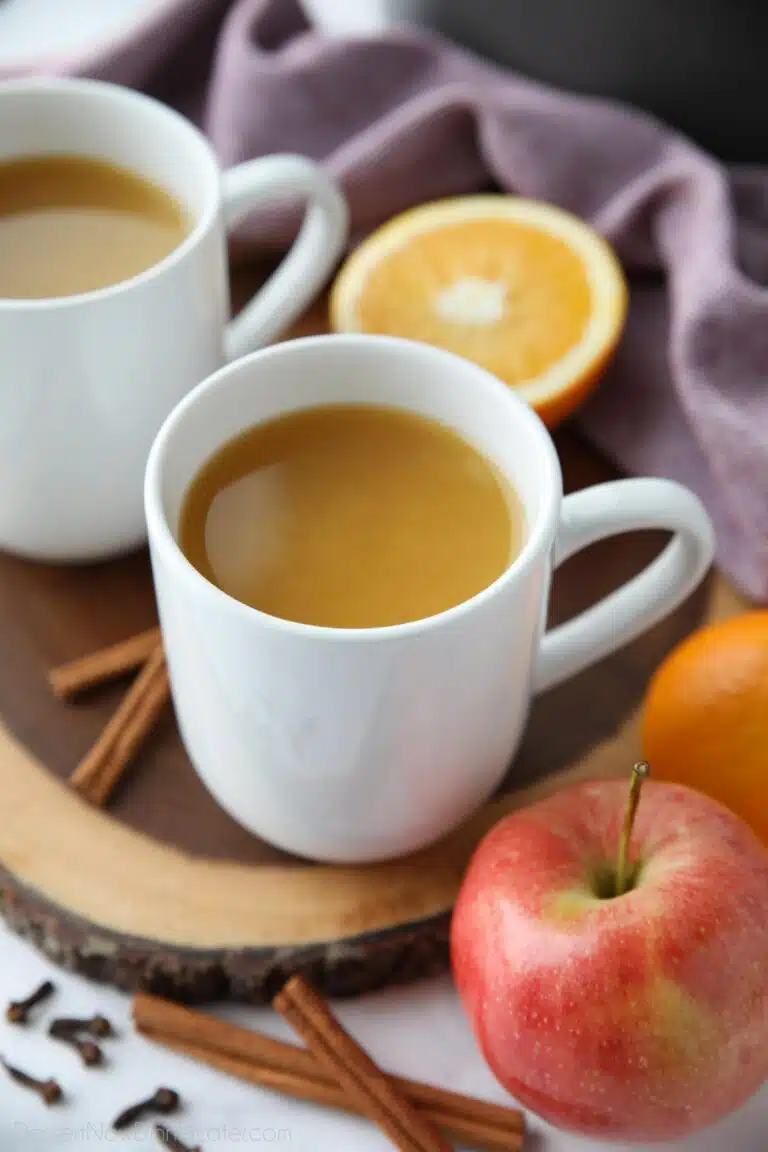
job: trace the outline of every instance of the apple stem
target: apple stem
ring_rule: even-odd
[[[627,806],[619,848],[616,876],[616,888],[615,893],[617,897],[623,895],[627,889],[629,878],[627,874],[629,847],[636,814],[638,808],[643,781],[650,775],[650,768],[647,762],[641,761],[633,765]]]

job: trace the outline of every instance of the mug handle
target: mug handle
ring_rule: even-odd
[[[348,230],[348,209],[343,194],[315,163],[299,155],[276,155],[252,160],[226,171],[222,178],[223,207],[225,224],[228,231],[252,211],[301,198],[308,203],[301,228],[295,242],[278,267],[239,315],[229,323],[225,335],[225,353],[227,360],[232,360],[272,341],[303,312],[325,284],[344,248]]]
[[[714,557],[714,536],[712,524],[702,504],[690,490],[674,482],[655,479],[620,480],[591,487],[565,497],[553,560],[554,568],[585,547],[610,536],[641,529],[668,529],[676,534],[663,551],[644,571],[589,609],[543,635],[533,678],[533,692],[540,693],[560,683],[626,644],[669,614],[690,594],[703,577]]]

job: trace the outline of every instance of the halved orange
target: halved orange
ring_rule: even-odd
[[[552,427],[564,420],[596,387],[623,331],[627,307],[627,285],[614,251],[595,231],[573,215],[546,203],[507,195],[478,195],[433,202],[399,215],[370,235],[347,259],[333,285],[330,303],[331,326],[335,331],[399,335],[446,348],[486,368],[510,386]]]

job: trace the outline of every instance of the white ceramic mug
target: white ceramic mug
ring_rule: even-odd
[[[298,155],[260,158],[221,174],[213,149],[189,121],[152,99],[118,86],[83,80],[31,79],[0,83],[0,160],[59,152],[98,157],[127,167],[167,189],[188,211],[193,223],[187,236],[169,257],[130,280],[78,296],[38,300],[0,299],[0,547],[31,558],[64,561],[97,559],[133,548],[145,540],[141,485],[149,448],[164,418],[187,392],[226,361],[270,341],[305,308],[332,271],[346,239],[347,215],[344,198],[316,165]],[[234,322],[230,323],[225,231],[252,210],[299,198],[309,203],[297,242],[273,276]]]
[[[192,392],[167,419],[150,453],[145,485],[145,502],[154,579],[176,710],[186,750],[209,791],[235,819],[264,838],[298,854],[331,861],[374,861],[423,847],[460,822],[498,786],[522,737],[531,696],[573,675],[644,631],[675,608],[701,579],[713,556],[712,526],[697,497],[680,485],[653,479],[616,481],[563,498],[560,468],[552,441],[538,417],[497,379],[467,361],[427,345],[386,337],[351,335],[300,339],[265,350],[220,371]],[[189,485],[209,456],[241,430],[297,408],[350,401],[399,406],[443,421],[490,457],[515,486],[524,506],[528,527],[526,545],[500,578],[472,599],[437,616],[399,626],[349,630],[309,626],[270,617],[229,597],[204,578],[186,559],[176,542],[180,507]],[[644,572],[582,615],[543,636],[552,569],[573,553],[606,536],[653,527],[676,533],[664,552]]]

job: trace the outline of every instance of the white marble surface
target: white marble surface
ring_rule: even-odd
[[[22,67],[53,58],[77,56],[98,46],[123,37],[138,23],[154,11],[168,4],[170,0],[0,0],[0,67]]]
[[[26,995],[38,981],[50,975],[57,983],[57,997],[46,1014],[81,1015],[102,1011],[119,1027],[120,1037],[105,1044],[110,1066],[91,1070],[83,1068],[75,1054],[47,1038],[42,1024],[24,1029],[0,1023],[0,1053],[35,1074],[57,1076],[68,1095],[65,1105],[47,1110],[38,1099],[4,1078],[0,1079],[0,1152],[61,1152],[104,1148],[146,1150],[157,1148],[149,1123],[121,1135],[110,1131],[110,1122],[120,1109],[163,1084],[178,1089],[187,1103],[183,1112],[169,1122],[180,1136],[210,1152],[225,1148],[283,1148],[287,1152],[385,1152],[392,1145],[365,1122],[283,1098],[236,1081],[159,1048],[131,1033],[129,997],[53,970],[34,951],[0,927],[0,1001]],[[506,1099],[480,1058],[448,978],[400,990],[387,991],[336,1006],[345,1023],[383,1065],[399,1072],[503,1103]],[[737,1115],[696,1140],[665,1147],[671,1152],[768,1152],[768,1089]],[[592,1148],[628,1152],[627,1145],[597,1145],[560,1134],[531,1118],[529,1152],[588,1152]],[[227,1009],[228,1018],[293,1040],[284,1023],[268,1010]]]

